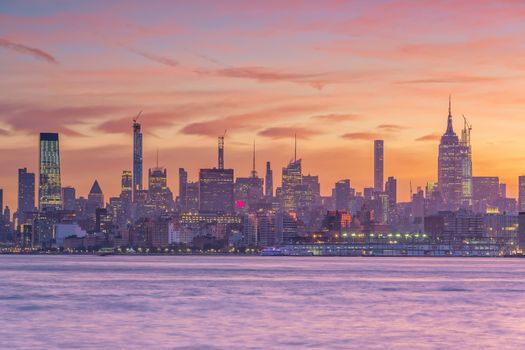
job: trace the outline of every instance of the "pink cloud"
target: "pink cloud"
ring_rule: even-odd
[[[372,140],[377,139],[382,137],[381,135],[377,133],[367,132],[353,132],[351,133],[347,133],[342,135],[341,137],[348,140]]]
[[[428,135],[424,135],[415,139],[415,141],[436,141],[440,140],[441,136],[437,134],[426,134]]]
[[[19,53],[31,56],[37,59],[45,61],[50,63],[59,64],[56,58],[47,52],[37,48],[32,47],[17,43],[12,42],[8,40],[0,38],[0,47],[12,50]]]
[[[263,130],[258,133],[258,135],[266,137],[273,139],[277,139],[294,138],[295,136],[299,139],[308,139],[314,136],[321,134],[320,130],[315,130],[310,128],[300,127],[275,127],[269,128]]]

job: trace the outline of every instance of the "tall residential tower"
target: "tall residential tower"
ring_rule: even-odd
[[[384,140],[375,140],[374,143],[374,190],[377,192],[383,192],[384,170]]]
[[[60,162],[59,139],[58,133],[40,133],[40,140],[39,169],[39,210],[62,210],[62,194],[61,181]]]
[[[133,200],[135,197],[135,193],[143,189],[143,148],[142,144],[143,136],[141,130],[141,124],[138,123],[138,119],[142,113],[139,113],[137,117],[133,119]]]

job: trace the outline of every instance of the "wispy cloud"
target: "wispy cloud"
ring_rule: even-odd
[[[377,133],[367,132],[355,132],[351,133],[347,133],[342,135],[341,137],[348,140],[373,140],[381,137],[381,135]]]
[[[167,57],[152,53],[147,52],[140,50],[132,48],[127,48],[129,51],[134,53],[145,58],[153,61],[159,63],[169,66],[174,67],[179,65],[179,63],[177,60]]]
[[[257,111],[231,115],[221,118],[195,122],[188,124],[180,130],[181,133],[189,135],[196,135],[214,137],[223,130],[234,131],[255,131],[260,130],[263,123],[270,123],[276,121],[281,121],[286,119],[299,117],[314,110],[318,110],[320,106],[309,104],[293,105],[276,107]]]
[[[415,139],[415,141],[436,141],[440,140],[440,135],[436,134],[427,134]]]
[[[314,136],[321,134],[320,131],[302,127],[275,127],[269,128],[263,130],[258,133],[258,135],[266,137],[273,139],[278,139],[293,138],[296,136],[300,139],[308,139]]]
[[[395,132],[400,131],[404,129],[406,129],[406,127],[400,125],[394,124],[381,124],[377,126],[377,129],[388,132]]]
[[[19,104],[0,104],[0,119],[4,120],[14,131],[39,132],[46,130],[51,131],[57,131],[70,136],[83,136],[71,128],[75,125],[85,124],[91,121],[104,119],[116,112],[122,111],[121,108],[113,106],[100,106],[102,105],[66,107],[53,108],[31,105]]]
[[[358,117],[358,116],[354,114],[323,114],[325,115],[320,115],[312,116],[311,118],[318,121],[327,122],[332,122],[330,123],[338,122],[353,121],[359,118]]]
[[[289,72],[282,70],[271,69],[258,66],[253,67],[232,67],[215,70],[198,69],[195,72],[199,74],[225,77],[254,80],[261,83],[278,82],[289,82],[299,84],[308,85],[316,89],[321,90],[327,85],[331,83],[327,73],[305,73]]]
[[[58,60],[50,54],[40,49],[9,41],[10,40],[0,38],[0,47],[1,47],[15,51],[19,53],[31,56],[37,59],[51,63],[58,64]]]
[[[502,77],[484,76],[478,76],[456,75],[451,75],[449,76],[437,77],[407,80],[396,81],[395,84],[450,84],[473,83],[487,83],[499,81],[503,79]]]

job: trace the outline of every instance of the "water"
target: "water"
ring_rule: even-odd
[[[518,349],[525,345],[525,259],[384,258],[240,257],[48,256],[0,256],[0,349],[102,348],[153,349],[338,349],[359,348],[382,349],[477,349],[481,348]]]

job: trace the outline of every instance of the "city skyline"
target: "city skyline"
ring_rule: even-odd
[[[398,180],[395,173],[388,173],[384,171],[384,163],[388,164],[388,160],[385,161],[384,157],[385,150],[388,155],[388,145],[384,147],[384,140],[375,139],[363,144],[364,147],[368,146],[371,150],[371,158],[369,167],[370,179],[365,181],[361,187],[358,181],[354,182],[351,176],[344,177],[332,183],[327,184],[320,180],[321,188],[321,195],[326,196],[332,195],[332,190],[339,181],[349,178],[352,180],[352,184],[356,191],[363,193],[364,188],[373,188],[381,192],[382,188],[378,188],[379,180],[383,188],[385,185],[385,178],[393,176]],[[143,155],[143,149],[142,145],[143,141],[142,124],[138,122],[137,117],[131,118],[132,126],[130,133],[132,139],[130,144],[133,154],[129,169],[122,169],[120,173],[129,171],[135,176],[135,172],[130,169],[137,169],[137,183],[132,187],[138,190],[147,189],[142,184],[142,179],[149,170],[159,168],[159,148],[156,149],[155,158],[155,164],[150,166],[144,166]],[[229,151],[225,151],[225,146],[226,130],[223,135],[218,136],[218,150],[217,147],[217,141],[215,141],[215,149],[208,150],[213,155],[216,150],[215,164],[206,164],[198,167],[192,175],[192,170],[182,166],[178,168],[186,169],[186,181],[198,181],[200,170],[204,168],[214,168],[221,169],[221,163],[224,166],[226,155]],[[265,160],[263,165],[256,162],[255,157],[256,152],[254,143],[250,148],[251,165],[249,174],[239,173],[236,167],[226,164],[225,168],[230,168],[235,170],[234,179],[250,176],[254,173],[259,173],[257,169],[264,165],[264,169],[267,170],[267,162],[273,163],[273,159]],[[98,174],[102,176],[87,180],[83,177],[75,179],[80,183],[88,181],[88,189],[85,193],[78,190],[76,184],[68,182],[64,187],[72,186],[79,195],[87,198],[93,183],[93,181],[98,182],[100,178],[104,178],[103,174]],[[426,182],[421,184],[415,183],[412,179],[408,179],[409,184],[406,190],[407,194],[413,193],[413,189],[419,187],[423,188],[430,183],[438,183],[439,168],[436,166],[436,174]],[[298,156],[297,143],[298,134],[293,133],[293,154],[286,164],[281,165],[285,168],[296,162],[302,163],[304,159]],[[449,96],[449,106],[444,136],[449,134],[453,128],[454,118],[451,105],[451,96]],[[108,196],[118,195],[121,191],[122,182],[118,175],[120,174],[111,174],[117,176],[115,180],[113,177],[110,181],[112,183],[116,182],[119,185],[114,190],[112,185]],[[180,175],[173,172],[171,177],[167,177],[167,183],[169,188],[178,188]],[[15,202],[18,198],[18,194],[11,195],[15,198],[11,198],[6,190],[7,187],[3,187],[4,191],[4,203],[11,208],[17,208],[9,205],[9,200],[13,199]],[[468,139],[470,143],[470,136],[471,128],[470,124],[465,124],[460,136],[464,134],[468,125]],[[58,162],[59,164],[59,171],[63,173],[64,164],[60,164],[60,159],[65,150],[60,150]],[[513,179],[517,181],[515,191],[506,192],[507,195],[511,194],[515,194],[514,198],[518,198],[518,179]],[[54,133],[45,132],[40,134],[40,138],[52,136],[57,141]],[[411,201],[410,195],[400,198],[397,196],[398,201],[403,202]],[[491,174],[496,178],[497,176],[502,184],[504,177],[497,174]],[[282,183],[282,177],[278,171],[278,175],[277,179],[279,184]],[[436,143],[436,153],[439,153],[439,139]],[[485,175],[479,175],[474,173],[470,170],[471,176],[487,176]],[[397,191],[403,193],[405,189],[397,187]],[[303,171],[304,174],[312,174],[309,170]],[[17,171],[28,167],[27,165],[15,170]],[[63,134],[56,133],[60,139]],[[165,169],[169,169],[166,165],[161,167]],[[38,176],[38,166],[35,172]],[[180,192],[173,192],[178,196]],[[267,175],[266,173],[261,171],[260,173]],[[191,156],[184,159],[191,159]],[[205,158],[210,158],[207,154]],[[466,119],[462,122],[467,123]],[[37,190],[37,199],[38,197],[38,187]],[[139,116],[143,113],[141,110]],[[458,144],[461,142],[456,140]],[[244,168],[243,164],[240,168]],[[458,131],[461,128],[457,127]],[[300,169],[303,166],[299,165]],[[30,166],[28,171],[31,171]],[[513,187],[511,183],[510,187]],[[39,206],[37,201],[37,207]]]
[[[499,176],[510,196],[517,197],[517,177],[523,174],[520,117],[523,109],[522,84],[523,66],[520,62],[523,4],[476,2],[476,11],[470,6],[449,6],[445,3],[415,4],[402,1],[355,3],[327,2],[321,9],[318,4],[268,3],[247,7],[235,2],[192,7],[188,19],[179,14],[178,4],[153,3],[147,7],[137,2],[123,10],[117,3],[109,7],[97,1],[79,6],[60,2],[45,7],[22,1],[1,6],[0,69],[7,78],[0,83],[4,95],[0,110],[1,185],[4,189],[4,202],[14,209],[16,202],[17,169],[27,167],[28,171],[38,173],[38,132],[45,131],[61,133],[62,184],[76,187],[78,195],[86,196],[94,180],[98,180],[109,197],[119,193],[121,170],[131,170],[129,122],[142,109],[141,121],[144,131],[144,170],[154,166],[157,147],[162,165],[169,169],[168,184],[177,193],[177,168],[184,167],[190,180],[196,181],[199,168],[216,165],[216,137],[228,128],[226,164],[240,177],[250,175],[252,141],[257,143],[257,172],[263,175],[267,159],[279,170],[293,157],[293,135],[297,132],[304,173],[319,174],[322,194],[327,196],[337,181],[350,178],[355,189],[373,185],[373,139],[385,139],[384,178],[396,176],[399,201],[408,201],[410,181],[415,188],[437,180],[437,145],[445,127],[446,97],[452,93],[455,128],[459,131],[462,113],[472,122],[472,159],[474,176]],[[408,24],[413,30],[391,31],[396,24],[401,28]],[[72,31],[76,24],[90,24],[79,29]],[[282,182],[277,170],[273,182]]]

